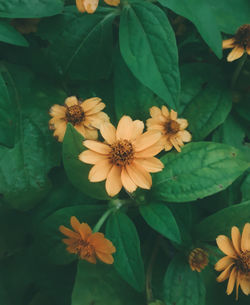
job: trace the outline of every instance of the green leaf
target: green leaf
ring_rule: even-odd
[[[140,246],[140,241],[135,226],[132,222],[127,215],[121,212],[117,212],[110,217],[107,222],[106,228],[106,232],[107,238],[112,241],[116,248],[116,252],[114,255],[114,266],[123,279],[129,283],[132,287],[141,292],[144,288],[145,277],[144,272],[144,267],[141,255]]]
[[[249,222],[250,216],[250,200],[242,203],[231,206],[221,210],[214,214],[206,218],[197,225],[196,224],[195,230],[196,236],[201,240],[209,241],[215,240],[217,236],[222,234],[225,235],[230,236],[232,226],[236,226],[242,228],[245,223]]]
[[[99,183],[93,183],[88,180],[88,175],[92,165],[87,164],[80,161],[78,157],[80,153],[87,149],[82,144],[84,139],[82,135],[78,133],[72,125],[68,122],[66,131],[63,142],[63,161],[64,167],[68,177],[73,185],[81,191],[90,197],[102,200],[108,199],[110,198],[107,194],[105,190],[105,186],[103,182]]]
[[[185,104],[185,108],[182,114],[182,116],[188,120],[189,124],[188,130],[192,132],[193,140],[199,141],[203,139],[210,134],[210,132],[223,123],[230,111],[232,106],[232,99],[231,94],[226,82],[217,68],[207,64],[188,64],[183,67],[183,86],[184,90],[183,99],[181,97],[181,105]],[[195,74],[195,79],[191,76]]]
[[[70,9],[65,10],[65,13],[41,24],[40,34],[50,42],[49,46],[45,50],[46,55],[57,71],[61,75],[66,75],[75,80],[93,80],[105,78],[109,76],[111,70],[112,50],[113,39],[112,30],[112,24],[117,13],[117,9],[109,8],[100,10],[93,15],[77,13],[76,9]],[[51,28],[54,28],[51,33],[49,33]]]
[[[165,155],[161,160],[165,166],[164,170],[154,176],[152,191],[152,197],[156,199],[172,202],[184,202],[191,201],[209,196],[226,188],[249,167],[249,163],[242,159],[241,151],[227,145],[208,142],[200,142],[198,143],[191,143],[184,146],[181,153],[172,152]]]
[[[171,305],[177,304],[180,305],[205,305],[205,287],[201,278],[200,274],[191,270],[190,266],[188,265],[187,258],[175,256],[169,265],[164,278],[164,284],[163,290],[165,303]]]
[[[139,80],[167,103],[170,107],[174,108],[179,96],[180,86],[178,63],[178,55],[174,33],[164,12],[156,6],[148,2],[142,2],[138,3],[132,3],[124,7],[122,11],[119,36],[121,53],[125,62],[134,75]]]
[[[179,1],[171,0],[158,0],[162,5],[167,7],[173,11],[177,14],[182,16],[188,19],[193,22],[197,29],[200,33],[203,38],[209,46],[215,53],[219,58],[222,58],[222,40],[220,32],[218,27],[216,21],[215,17],[207,0],[199,0],[198,4],[196,0],[177,0]]]
[[[15,18],[38,18],[55,15],[61,13],[63,6],[63,2],[60,0],[21,0],[23,1],[17,0],[0,0],[0,17]]]
[[[246,177],[241,186],[242,197],[242,201],[250,200],[250,172]]]
[[[57,210],[56,212],[52,214],[40,223],[35,230],[34,236],[35,240],[36,250],[39,255],[43,257],[46,261],[54,264],[61,265],[68,264],[77,259],[77,256],[66,251],[67,246],[61,241],[65,237],[59,230],[59,226],[63,225],[71,229],[70,220],[70,216],[76,216],[80,222],[87,222],[91,227],[97,222],[99,218],[105,211],[106,207],[102,205],[81,205],[77,206],[69,207]]]
[[[220,31],[230,34],[234,34],[236,32],[237,28],[244,24],[250,24],[250,8],[248,0],[219,0],[221,1],[213,0],[208,0],[211,6],[217,22],[216,23],[218,24]]]
[[[171,211],[166,205],[162,204],[148,204],[140,206],[140,212],[144,219],[147,223],[150,226],[155,230],[167,238],[177,243],[181,243],[181,237],[179,229],[175,219]]]
[[[27,47],[29,45],[27,41],[19,32],[14,29],[14,27],[9,24],[10,23],[4,20],[0,20],[0,41],[11,44],[19,46]]]
[[[93,304],[98,305],[102,305],[106,304],[113,305],[134,305],[143,304],[144,300],[142,296],[135,292],[126,282],[122,281],[112,267],[107,265],[101,264],[94,265],[83,261],[78,262],[78,269],[75,283],[72,296],[72,301],[71,305],[89,305]]]

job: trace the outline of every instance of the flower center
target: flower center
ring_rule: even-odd
[[[83,240],[79,240],[76,247],[76,251],[79,257],[80,256],[85,257],[89,257],[93,255],[94,251],[94,247],[88,243],[89,242]]]
[[[246,252],[241,253],[240,257],[236,262],[236,266],[237,264],[238,269],[240,269],[243,273],[248,274],[250,273],[250,251],[246,251]]]
[[[249,24],[245,24],[240,27],[235,35],[235,45],[239,45],[245,48],[248,46],[250,46],[250,26]]]
[[[192,270],[195,270],[199,272],[208,264],[208,256],[206,252],[202,249],[200,248],[196,248],[192,250],[189,256],[189,263]]]
[[[67,121],[73,124],[73,125],[81,123],[84,117],[84,113],[80,105],[72,105],[74,106],[67,107],[66,115]]]
[[[175,122],[177,121],[171,120],[167,122],[166,122],[164,127],[166,135],[167,134],[173,135],[175,134],[180,130],[180,126],[179,123]]]
[[[127,140],[119,140],[114,143],[115,144],[110,145],[111,149],[111,154],[110,159],[112,163],[118,166],[124,166],[128,164],[130,164],[134,157],[134,152],[132,144]]]

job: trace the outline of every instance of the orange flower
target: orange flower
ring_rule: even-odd
[[[77,99],[77,98],[73,96],[65,99],[65,106],[57,105],[52,106],[50,110],[50,114],[52,118],[49,122],[50,129],[54,130],[54,136],[57,137],[59,142],[62,142],[65,134],[66,128],[68,122],[72,124],[78,132],[82,134],[86,139],[98,139],[98,132],[97,130],[103,122],[109,122],[109,117],[105,113],[101,111],[105,108],[105,104],[101,102],[100,98],[96,97],[88,99],[82,102]]]
[[[96,10],[98,6],[99,2],[99,0],[76,0],[76,5],[79,12],[84,13],[85,11],[90,14],[94,13]],[[117,6],[120,4],[120,0],[105,0],[103,1],[109,5],[113,6]]]
[[[161,139],[166,151],[172,150],[173,145],[178,152],[182,151],[180,147],[184,145],[183,141],[184,142],[191,142],[191,134],[185,130],[188,125],[188,121],[185,119],[177,119],[177,113],[173,110],[169,111],[166,106],[162,106],[162,110],[154,105],[150,110],[151,118],[147,120],[147,124],[148,130],[156,130],[161,131],[162,135]]]
[[[70,220],[73,231],[69,229],[64,226],[59,227],[60,232],[67,236],[68,238],[62,240],[68,246],[67,248],[68,252],[78,255],[80,259],[86,260],[91,263],[96,263],[96,256],[100,260],[107,264],[113,264],[114,260],[111,254],[117,252],[111,241],[105,238],[103,234],[99,232],[93,233],[91,229],[87,223],[80,223],[76,217],[72,216]]]
[[[232,241],[226,236],[222,235],[218,236],[216,240],[217,244],[221,251],[227,255],[221,259],[216,263],[215,268],[218,271],[223,271],[217,279],[218,282],[222,282],[229,278],[227,288],[227,295],[231,294],[234,288],[236,282],[236,299],[238,299],[238,292],[239,284],[245,296],[246,295],[250,294],[250,223],[246,223],[243,229],[242,237],[239,230],[236,226],[232,227],[231,233]]]
[[[188,262],[189,260],[190,269],[191,267],[192,271],[196,271],[201,272],[201,270],[205,268],[207,266],[208,262],[208,256],[207,252],[200,248],[195,248],[190,252]]]
[[[89,180],[92,182],[98,182],[106,180],[106,191],[110,196],[114,196],[120,192],[122,186],[129,192],[134,192],[138,186],[144,189],[150,189],[152,184],[152,179],[149,173],[160,172],[164,167],[161,161],[154,157],[157,154],[162,150],[162,146],[159,142],[161,135],[159,131],[150,131],[143,133],[144,123],[138,120],[134,121],[128,116],[123,116],[119,122],[116,130],[112,124],[108,123],[102,125],[100,131],[106,143],[88,140],[82,143],[89,149],[79,154],[79,159],[83,162],[94,165],[89,173]]]
[[[237,31],[234,37],[223,41],[223,46],[222,44],[223,49],[233,48],[232,49],[227,58],[227,61],[231,62],[240,58],[246,51],[249,56],[250,54],[250,24],[245,24],[240,27]]]
[[[25,18],[16,18],[18,19],[13,19],[11,22],[12,26],[18,31],[22,34],[28,34],[37,32],[38,22],[39,24],[40,20],[39,18],[29,18],[31,19]]]

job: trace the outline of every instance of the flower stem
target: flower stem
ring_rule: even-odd
[[[231,82],[231,88],[234,88],[235,85],[242,69],[247,58],[247,53],[245,52],[243,56],[239,59],[237,66],[233,74],[233,75]]]
[[[111,208],[104,212],[104,213],[100,218],[96,224],[93,229],[93,232],[97,232],[100,231],[101,228],[104,223],[109,216],[113,211],[117,209],[115,206],[115,208],[113,207]]]

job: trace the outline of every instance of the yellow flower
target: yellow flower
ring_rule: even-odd
[[[117,252],[111,241],[105,238],[103,234],[99,232],[93,233],[91,229],[87,223],[80,223],[76,217],[72,215],[71,220],[71,225],[74,231],[71,230],[64,226],[60,226],[59,229],[62,233],[68,237],[62,241],[68,246],[67,251],[73,254],[78,254],[79,258],[95,264],[96,262],[96,257],[102,261],[107,264],[113,264],[114,260],[111,253]]]
[[[245,24],[240,27],[237,31],[234,37],[223,41],[223,49],[233,48],[232,49],[227,58],[227,61],[231,62],[240,58],[246,51],[249,56],[250,54],[250,24]]]
[[[189,261],[190,268],[194,271],[198,271],[199,272],[207,266],[208,262],[208,256],[207,252],[200,248],[195,248],[190,252],[188,261]]]
[[[53,135],[58,138],[58,142],[62,142],[65,134],[67,123],[71,123],[79,133],[80,133],[87,139],[98,139],[98,133],[97,129],[99,129],[100,125],[105,122],[109,122],[109,117],[105,113],[101,111],[105,108],[105,104],[101,102],[100,98],[96,97],[88,99],[82,102],[77,99],[77,98],[73,96],[65,99],[65,106],[57,105],[52,106],[50,110],[50,114],[52,118],[49,122],[50,129],[55,130]]]
[[[39,18],[29,18],[31,19],[25,18],[20,18],[16,19],[13,19],[11,22],[12,26],[18,31],[22,34],[28,34],[37,32],[37,27],[40,20]]]
[[[147,120],[147,126],[148,130],[159,130],[162,134],[161,140],[163,144],[166,151],[172,150],[173,145],[178,152],[182,151],[180,147],[184,145],[183,141],[184,142],[191,142],[191,134],[185,130],[188,125],[188,121],[185,119],[177,119],[177,113],[173,110],[169,111],[166,106],[162,106],[162,110],[154,105],[150,110],[151,118]]]
[[[78,11],[82,13],[86,12],[90,14],[94,13],[96,10],[98,6],[99,2],[99,0],[76,0],[76,4]],[[117,6],[120,4],[120,0],[105,0],[103,1],[109,5],[113,6]]]
[[[89,149],[79,154],[79,159],[83,162],[94,165],[89,173],[89,180],[92,182],[98,182],[106,180],[106,191],[110,196],[114,196],[120,192],[122,186],[129,192],[134,192],[138,186],[144,189],[150,189],[152,184],[152,179],[150,173],[160,172],[164,167],[161,161],[154,157],[162,150],[162,146],[159,142],[162,133],[156,131],[148,131],[143,133],[144,123],[138,120],[133,121],[129,116],[123,116],[118,124],[117,129],[110,123],[102,124],[100,131],[106,143],[88,140],[82,143]]]
[[[227,255],[221,259],[216,263],[215,268],[218,271],[223,271],[217,279],[218,282],[222,282],[229,278],[227,288],[227,294],[230,295],[234,288],[236,282],[236,299],[238,299],[238,292],[239,284],[245,296],[246,295],[250,294],[250,223],[246,223],[243,229],[242,237],[239,230],[236,226],[232,227],[231,232],[232,241],[226,236],[222,235],[218,236],[216,240],[217,244],[221,251]]]

